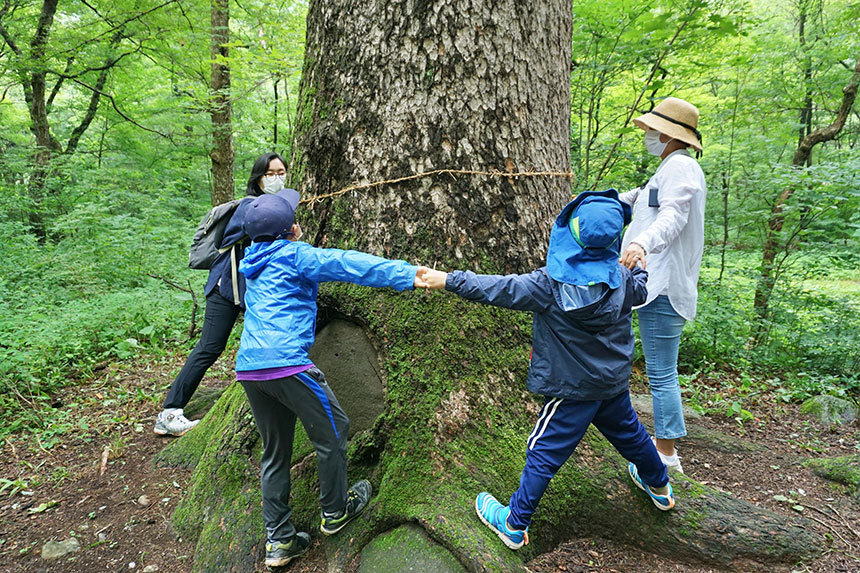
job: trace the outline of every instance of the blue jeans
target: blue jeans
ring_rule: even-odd
[[[667,296],[661,295],[646,306],[638,309],[640,337],[646,362],[646,370],[651,390],[653,404],[655,437],[659,439],[676,439],[686,435],[677,367],[680,337],[685,321],[673,308]]]

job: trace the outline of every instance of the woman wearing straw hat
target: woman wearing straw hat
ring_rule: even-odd
[[[686,435],[677,370],[679,341],[684,323],[696,317],[697,285],[704,241],[704,215],[706,187],[703,171],[688,149],[692,147],[699,156],[702,150],[701,136],[697,128],[699,114],[697,108],[682,99],[667,97],[651,111],[633,120],[645,132],[644,143],[648,152],[662,159],[658,169],[645,185],[621,195],[619,199],[633,205],[633,219],[623,238],[620,262],[629,268],[639,265],[648,270],[648,298],[638,310],[640,334],[653,401],[655,445],[668,468],[683,472],[675,447],[675,440]]]

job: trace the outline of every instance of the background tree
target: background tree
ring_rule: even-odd
[[[230,36],[229,0],[211,0],[211,37],[210,52],[211,62],[210,83],[211,97],[209,102],[212,127],[212,148],[209,155],[212,163],[212,204],[216,205],[232,200],[234,187],[233,175],[234,153],[232,138],[232,107],[230,81],[229,48]]]

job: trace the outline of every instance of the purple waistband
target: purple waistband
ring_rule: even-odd
[[[313,368],[313,363],[304,365],[279,367],[246,371],[236,371],[236,379],[242,381],[261,381],[272,380],[289,377]]]

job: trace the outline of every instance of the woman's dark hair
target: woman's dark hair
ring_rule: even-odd
[[[258,185],[260,178],[264,176],[268,169],[269,163],[274,159],[279,159],[286,168],[287,163],[278,153],[272,152],[262,154],[256,161],[252,168],[250,176],[247,183],[246,192],[246,196],[260,196],[263,192],[259,185]]]

